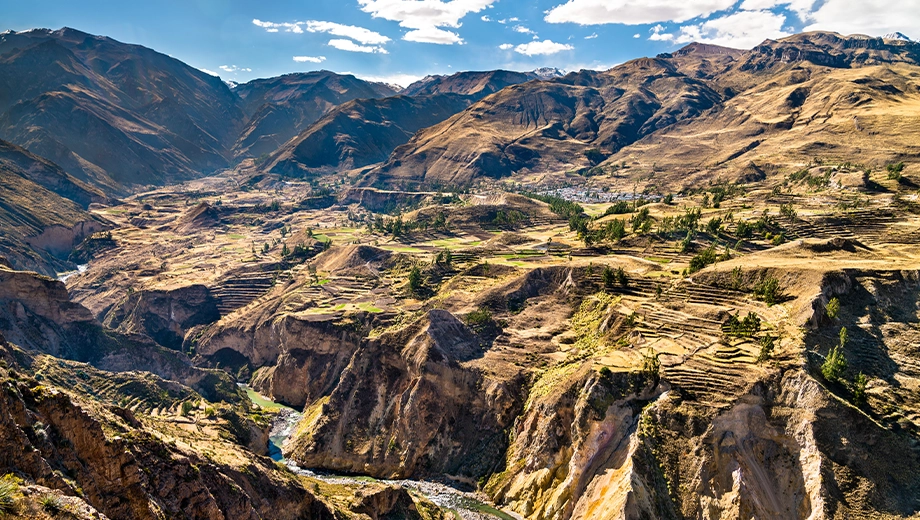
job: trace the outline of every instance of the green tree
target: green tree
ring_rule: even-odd
[[[421,271],[418,266],[414,266],[410,271],[408,278],[408,286],[411,292],[418,293],[422,286],[422,275]]]
[[[777,302],[779,298],[779,283],[777,279],[772,277],[766,277],[754,287],[754,293],[757,298],[764,302],[769,306],[771,306]]]
[[[838,317],[840,309],[840,300],[836,297],[832,297],[829,301],[825,308],[825,312],[828,317],[832,319],[836,319]]]
[[[774,349],[775,343],[775,339],[770,335],[768,334],[761,338],[760,345],[760,352],[756,362],[761,363],[766,361],[772,357],[772,353]]]
[[[852,387],[853,399],[858,404],[864,403],[866,399],[866,390],[868,379],[866,375],[861,372],[860,371],[854,379]]]
[[[602,280],[605,288],[609,289],[613,287],[615,283],[616,279],[613,271],[608,264],[604,269],[602,273]]]
[[[847,367],[847,363],[839,345],[835,345],[828,354],[821,368],[821,372],[825,379],[830,382],[837,382],[842,376]]]

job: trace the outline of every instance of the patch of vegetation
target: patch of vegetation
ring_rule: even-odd
[[[897,163],[888,164],[886,165],[887,177],[889,180],[893,180],[900,181],[902,178],[902,173],[906,164],[902,161]]]
[[[781,296],[779,288],[779,282],[776,278],[770,277],[766,277],[754,287],[754,293],[756,298],[764,302],[769,306],[771,306],[778,302]]]
[[[840,309],[840,300],[836,297],[832,297],[829,301],[825,308],[825,313],[828,318],[835,319],[838,317]]]
[[[760,343],[760,351],[757,360],[758,363],[763,363],[770,359],[772,355],[775,345],[775,339],[771,335],[767,334],[761,338]]]
[[[43,511],[53,516],[63,512],[65,504],[59,495],[52,493],[46,493],[38,500]]]
[[[603,216],[615,215],[622,214],[631,213],[632,209],[630,205],[625,201],[618,201],[607,208]]]
[[[757,334],[761,328],[761,320],[757,314],[750,312],[742,319],[738,319],[738,313],[730,315],[726,321],[722,326],[723,334],[739,337],[751,337]]]
[[[21,488],[21,481],[10,473],[0,478],[0,516],[13,515],[18,512],[18,501],[21,497],[20,486]]]
[[[842,327],[839,334],[840,342],[831,349],[821,367],[821,372],[826,381],[833,382],[839,382],[847,368],[847,362],[844,354],[843,349],[848,340],[848,335],[846,327]]]

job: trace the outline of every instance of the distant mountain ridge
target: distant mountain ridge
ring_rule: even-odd
[[[128,186],[170,182],[192,177],[227,166],[228,143],[234,138],[244,118],[237,99],[222,81],[175,59],[140,46],[125,44],[106,37],[94,36],[69,28],[54,31],[44,29],[0,35],[0,119],[0,137],[20,145],[57,163],[73,176],[116,193],[124,193]]]
[[[846,37],[833,33],[813,32],[765,42],[748,51],[697,44],[654,58],[638,58],[603,72],[585,70],[548,81],[529,82],[505,88],[439,124],[419,131],[408,143],[396,149],[386,162],[369,171],[361,183],[374,186],[465,185],[479,178],[502,178],[519,171],[558,171],[592,167],[584,152],[595,148],[618,164],[626,159],[659,167],[665,164],[687,171],[699,171],[752,160],[748,154],[768,139],[775,154],[810,154],[809,143],[856,157],[864,153],[833,136],[837,131],[818,123],[834,113],[833,105],[850,116],[839,124],[852,124],[853,116],[871,122],[868,102],[891,103],[901,100],[913,102],[920,70],[920,44],[854,35]],[[891,132],[880,122],[879,139],[870,148],[873,154],[911,153],[910,132]],[[807,103],[811,90],[826,92],[825,105]],[[788,132],[812,123],[808,132],[787,143]],[[872,67],[879,79],[842,72]],[[806,120],[802,107],[812,111]],[[737,146],[737,153],[723,152]],[[667,136],[681,134],[679,141]],[[713,145],[703,146],[711,137]]]

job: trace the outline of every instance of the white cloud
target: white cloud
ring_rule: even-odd
[[[267,32],[276,33],[282,30],[297,34],[303,34],[305,30],[312,33],[324,33],[352,39],[364,45],[379,45],[392,41],[389,37],[362,27],[341,24],[333,22],[312,20],[296,22],[271,22],[253,19],[252,24],[264,28]]]
[[[493,20],[487,15],[483,15],[482,17],[481,15],[481,20],[485,22],[490,22]]]
[[[598,37],[598,35],[596,32],[584,37],[584,39],[588,40],[589,39],[594,39]]]
[[[797,13],[803,20],[807,18],[816,0],[744,0],[739,8],[742,10],[750,10],[754,11],[761,10],[767,10],[782,6],[786,6],[791,10]]]
[[[662,24],[658,24],[650,29],[651,34],[648,40],[657,41],[669,41],[674,40],[674,35],[669,33],[664,32],[665,28]]]
[[[512,17],[507,20],[510,22],[518,22],[519,20],[520,19],[516,17]]]
[[[491,6],[496,0],[358,0],[361,10],[375,17],[398,22],[400,26],[411,30],[402,38],[411,41],[442,44],[462,43],[463,41],[457,34],[440,28],[459,28],[461,19],[470,13],[477,13]]]
[[[250,68],[241,68],[235,65],[222,65],[218,67],[223,71],[232,73],[239,72],[250,72],[253,70]]]
[[[713,19],[694,25],[682,26],[678,35],[673,39],[677,43],[699,42],[746,49],[752,48],[769,38],[775,39],[791,35],[782,29],[786,19],[784,15],[766,11],[739,11],[728,15]]]
[[[524,44],[521,44],[515,47],[515,52],[528,56],[541,55],[548,55],[557,53],[563,51],[572,50],[574,49],[573,45],[557,43],[550,40],[545,40],[541,41],[535,41]]]
[[[636,39],[640,38],[640,34],[638,33],[637,33],[633,35],[633,38],[637,38]]]
[[[548,11],[544,21],[551,23],[575,23],[583,25],[591,25],[615,23],[631,25],[646,24],[664,21],[682,22],[701,16],[707,16],[715,12],[731,8],[737,0],[571,0],[556,6]]]
[[[219,77],[219,74],[215,72],[208,69],[202,68],[197,69],[209,75]]]
[[[371,75],[358,75],[359,78],[367,81],[383,83],[405,87],[423,78],[425,76],[408,74],[397,73],[395,74],[379,76]]]
[[[504,50],[509,50],[515,47],[514,46],[514,45],[509,43],[505,43],[500,45],[499,44],[499,49]]]
[[[513,27],[514,31],[519,33],[526,34],[536,34],[535,32],[525,26],[521,25],[517,25]]]
[[[904,0],[897,2],[886,0],[827,0],[809,15],[810,26],[805,27],[805,31],[820,30],[835,31],[844,34],[863,34],[878,36],[897,31],[902,32],[913,38],[917,38],[920,31],[920,7],[915,0]]]
[[[505,19],[500,19],[496,21],[500,24],[506,24],[507,22],[507,20]]]
[[[330,39],[328,45],[340,50],[352,52],[388,54],[388,51],[384,48],[380,46],[367,46],[359,45],[352,41],[347,39]]]
[[[300,63],[310,62],[311,63],[321,63],[327,59],[323,56],[318,56],[316,57],[312,56],[293,56],[293,61]]]
[[[365,45],[379,45],[391,41],[389,37],[362,27],[347,25],[324,21],[308,21],[304,23],[306,31],[317,33],[316,32],[327,33],[336,36],[349,38]]]
[[[437,28],[437,27],[430,26],[422,28],[411,30],[404,35],[403,39],[407,41],[448,45],[455,44],[464,44],[463,39],[456,33],[452,31]]]

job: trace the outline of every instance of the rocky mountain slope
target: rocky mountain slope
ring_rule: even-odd
[[[3,320],[0,338],[0,382],[4,390],[0,402],[0,473],[4,473],[3,513],[34,518],[152,519],[159,518],[234,519],[288,518],[369,519],[393,517],[430,520],[443,518],[437,507],[394,486],[327,485],[320,481],[297,475],[266,457],[270,416],[238,397],[235,385],[229,385],[230,393],[200,392],[176,381],[185,379],[174,372],[165,379],[137,369],[149,367],[133,355],[149,356],[153,351],[140,352],[138,341],[127,347],[121,362],[132,368],[124,372],[104,360],[92,359],[94,365],[107,364],[112,372],[44,353],[54,341],[74,342],[89,329],[99,328],[99,337],[110,333],[91,323],[87,310],[68,301],[63,285],[25,272],[0,271],[2,292],[0,305],[6,308],[19,306],[19,313]],[[69,328],[69,338],[49,336],[42,328]],[[58,356],[80,355],[69,348],[57,349]],[[108,348],[96,339],[94,350]]]
[[[288,74],[279,77],[255,80],[237,86],[232,90],[241,100],[242,108],[248,117],[248,121],[241,131],[232,151],[235,157],[257,157],[274,151],[335,107],[351,100],[379,98],[395,95],[395,90],[383,84],[364,81],[350,75],[342,75],[327,71]]]
[[[858,36],[844,37],[830,33],[810,33],[767,42],[747,52],[695,45],[658,58],[634,60],[604,72],[581,71],[556,80],[513,86],[483,100],[442,123],[422,131],[366,177],[367,184],[466,183],[480,177],[504,177],[518,171],[547,171],[593,167],[583,153],[593,148],[610,157],[607,167],[634,162],[649,172],[665,163],[686,173],[713,169],[729,163],[745,163],[760,157],[778,163],[815,155],[841,157],[866,149],[862,141],[882,142],[888,155],[896,148],[907,157],[916,154],[916,148],[903,138],[901,113],[908,125],[917,91],[912,72],[917,71],[919,47],[916,43]],[[841,140],[844,131],[856,138]]]
[[[175,59],[140,46],[123,44],[112,39],[65,28],[55,31],[40,29],[17,33],[10,31],[0,34],[0,75],[4,78],[0,87],[0,136],[56,163],[76,178],[118,193],[136,185],[157,184],[193,177],[226,166],[229,147],[244,119],[237,98],[219,78],[206,74]]]
[[[105,220],[84,210],[90,203],[108,201],[100,191],[68,175],[56,165],[5,141],[0,141],[0,255],[17,268],[33,270],[50,275],[74,269],[76,265],[67,259],[73,248],[85,238],[109,227]]]
[[[381,99],[360,99],[338,106],[327,115],[271,154],[263,167],[266,171],[288,175],[311,175],[337,169],[353,169],[384,161],[399,146],[406,143],[418,130],[437,124],[467,107],[476,101],[508,86],[536,79],[534,73],[522,73],[499,70],[483,72],[463,72],[448,76],[430,76],[411,85],[400,92],[400,96]]]

